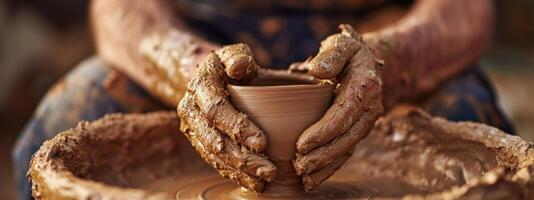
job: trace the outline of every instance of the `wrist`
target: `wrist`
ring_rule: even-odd
[[[180,100],[186,90],[186,86],[196,70],[196,65],[211,51],[217,48],[217,46],[201,39],[193,36],[187,32],[173,29],[162,34],[160,33],[153,34],[148,36],[140,42],[139,49],[141,55],[148,63],[145,72],[155,80],[150,87],[164,102],[173,105]]]
[[[408,101],[415,99],[418,93],[415,86],[416,74],[414,70],[408,66],[402,65],[403,61],[395,51],[397,44],[395,39],[396,38],[389,34],[371,33],[367,33],[362,36],[365,42],[372,50],[377,58],[383,60],[383,65],[380,71],[382,82],[383,83],[382,88],[383,103],[385,108],[388,109],[399,102]]]

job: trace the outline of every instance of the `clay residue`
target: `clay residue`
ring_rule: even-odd
[[[154,184],[163,179],[179,177],[189,173],[210,170],[196,154],[187,141],[178,131],[178,120],[174,111],[149,114],[122,115],[118,114],[109,116],[91,123],[81,122],[76,128],[65,131],[43,145],[41,149],[33,157],[28,175],[32,182],[32,188],[34,197],[42,199],[88,199],[96,196],[115,197],[119,199],[167,199],[172,198],[166,193],[158,193],[170,189],[166,187],[154,188],[148,191],[143,189],[149,188]]]
[[[239,82],[238,78],[247,78],[255,75],[257,65],[249,48],[244,44],[235,44],[223,47],[215,52],[211,52],[199,66],[195,75],[189,83],[185,95],[180,102],[177,109],[181,122],[180,129],[205,161],[218,171],[221,176],[228,178],[249,189],[260,192],[264,189],[265,182],[271,181],[276,175],[276,166],[262,154],[267,144],[267,138],[264,132],[258,127],[244,114],[236,110],[230,101],[225,86],[229,83]]]
[[[368,137],[357,145],[353,156],[333,178],[334,180],[349,181],[356,187],[366,192],[372,196],[387,197],[399,197],[409,194],[427,194],[447,190],[452,187],[476,183],[492,169],[499,168],[513,170],[523,166],[531,165],[533,156],[532,144],[525,141],[518,137],[509,135],[494,128],[480,124],[465,122],[456,123],[447,121],[441,118],[433,118],[419,109],[402,107],[396,109],[386,116],[377,121],[374,128]]]
[[[378,117],[384,112],[382,101],[382,87],[381,70],[383,63],[377,58],[369,47],[364,43],[362,38],[354,31],[350,25],[340,24],[341,33],[333,35],[322,42],[320,50],[316,56],[309,61],[309,69],[311,74],[318,78],[340,79],[338,92],[333,103],[320,120],[313,124],[302,133],[296,144],[298,152],[294,161],[296,173],[303,177],[303,182],[307,191],[311,191],[336,172],[352,154],[355,145],[368,135]]]
[[[149,89],[152,91],[167,104],[175,106],[184,94],[186,89],[186,84],[190,79],[196,68],[194,61],[195,56],[205,53],[201,46],[193,36],[183,32],[175,30],[165,35],[154,35],[141,41],[139,48],[141,55],[145,57],[148,62],[145,69],[145,75],[153,77],[158,81],[153,81]]]
[[[306,196],[310,198],[321,197],[365,199],[369,198],[416,199],[528,199],[533,197],[534,185],[534,157],[533,144],[518,137],[509,135],[489,126],[468,122],[450,122],[441,118],[431,117],[420,110],[411,108],[398,108],[378,120],[370,135],[355,148],[353,155],[335,175],[320,185],[316,193]],[[191,147],[187,140],[177,132],[178,120],[174,113],[156,113],[143,115],[112,115],[91,123],[83,122],[78,127],[64,132],[44,144],[33,158],[28,176],[32,182],[34,198],[43,199],[172,199],[192,195],[197,198],[200,193],[228,199],[240,197],[271,198],[240,190],[237,184],[222,178],[203,161]]]

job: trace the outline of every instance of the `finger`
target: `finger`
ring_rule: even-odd
[[[353,58],[349,64],[347,72],[342,78],[340,90],[334,101],[333,105],[330,107],[320,120],[305,130],[297,142],[297,149],[299,153],[306,153],[315,148],[326,144],[330,142],[335,138],[348,131],[355,121],[361,117],[362,113],[370,109],[369,106],[375,102],[381,102],[381,86],[382,84],[379,73],[376,69],[378,65],[373,55],[368,48],[362,47]]]
[[[350,157],[352,153],[352,151],[337,158],[322,169],[311,174],[305,175],[303,178],[303,184],[306,191],[312,191],[317,188],[320,184],[321,183],[333,175]]]
[[[197,117],[198,113],[190,111],[195,107],[194,103],[194,99],[190,93],[186,92],[186,93],[180,102],[177,109],[180,119],[185,119],[180,121],[180,131],[185,134],[190,132],[194,127],[190,127],[190,125],[200,124],[204,122],[199,121],[204,119]],[[224,146],[223,139],[221,136],[213,131],[208,131],[208,130],[199,134],[194,136],[207,145],[203,147],[213,153],[218,153],[222,151]]]
[[[230,165],[237,169],[242,169],[247,173],[253,175],[262,179],[268,182],[272,181],[276,175],[277,167],[265,157],[259,155],[252,152],[245,148],[241,148],[230,140],[229,138],[224,138],[225,144],[225,152],[228,154],[220,153],[222,158],[228,161]]]
[[[195,77],[190,82],[188,89],[194,96],[196,104],[209,123],[226,134],[232,139],[256,152],[260,152],[264,150],[267,144],[267,139],[264,133],[244,114],[236,110],[229,101],[227,92],[225,88],[225,79],[227,77],[224,71],[223,66],[218,57],[212,52],[204,62],[200,64]]]
[[[202,145],[199,147],[195,147],[200,154],[206,154],[206,158],[214,159],[217,158],[223,163],[222,165],[226,165],[225,170],[233,169],[243,171],[251,175],[270,182],[276,176],[276,166],[266,158],[241,147],[233,142],[227,137],[223,135],[213,128],[208,125],[206,121],[202,120],[202,116],[201,113],[194,103],[193,97],[187,92],[179,106],[179,115],[182,120],[182,124],[186,124],[186,128],[181,127],[182,131],[193,144]],[[212,140],[209,138],[216,138],[218,137],[222,138],[222,149],[215,151],[211,151],[209,147]],[[210,164],[217,169],[223,167],[218,161],[212,161]],[[193,143],[193,139],[198,143]]]
[[[240,185],[256,192],[260,192],[264,189],[265,183],[257,178],[250,175],[241,170],[234,168],[229,165],[225,163],[224,159],[223,159],[215,154],[210,153],[209,150],[205,149],[204,143],[200,142],[197,137],[192,136],[199,134],[194,131],[190,131],[186,135],[189,140],[193,146],[196,150],[207,163],[217,170],[220,175],[233,181]]]
[[[251,50],[248,45],[241,43],[237,44],[225,46],[215,52],[220,59],[224,66],[227,74],[231,78],[237,80],[245,79],[246,78],[255,72],[257,65],[254,59],[253,54]]]
[[[308,63],[309,72],[314,76],[321,79],[331,79],[336,77],[343,69],[346,64],[353,56],[356,52],[360,48],[361,38],[349,25],[340,25],[341,30],[342,28],[342,33],[337,34],[330,36],[321,42],[321,46],[319,51],[317,55]]]
[[[309,60],[304,61],[306,62],[297,62],[290,64],[289,68],[288,68],[290,72],[308,72],[308,64]]]
[[[383,109],[381,103],[377,103],[370,107],[369,111],[366,111],[362,116],[351,128],[348,132],[335,139],[331,143],[315,149],[306,154],[297,154],[297,158],[295,159],[294,166],[297,173],[302,176],[305,175],[310,174],[326,166],[339,157],[343,156],[347,152],[352,151],[357,143],[367,136],[368,133],[374,125],[374,123]]]

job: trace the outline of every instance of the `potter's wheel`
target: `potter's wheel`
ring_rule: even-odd
[[[533,197],[534,185],[534,145],[516,136],[509,136],[494,128],[472,123],[454,123],[438,118],[432,118],[421,111],[412,109],[396,110],[378,121],[370,135],[356,147],[354,154],[340,170],[320,188],[318,192],[307,197],[324,198],[351,198],[460,199],[523,199]],[[215,197],[219,199],[227,197],[243,197],[244,193],[235,185],[220,177],[199,158],[185,138],[177,132],[179,121],[173,112],[136,115],[113,115],[91,123],[83,123],[76,128],[64,132],[44,144],[33,157],[29,173],[33,186],[33,196],[42,199],[170,199],[196,197]]]
[[[211,174],[206,176],[204,179],[196,180],[185,186],[179,189],[175,196],[178,199],[351,199],[367,197],[364,193],[355,188],[345,184],[330,181],[324,184],[314,192],[310,193],[290,194],[291,195],[279,194],[258,194],[244,189],[231,182],[220,177],[215,174]]]

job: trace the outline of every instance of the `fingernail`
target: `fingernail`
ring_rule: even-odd
[[[252,136],[247,137],[243,143],[244,145],[249,147],[255,152],[261,152],[266,148],[267,144],[267,140],[266,135],[260,132]]]
[[[276,176],[276,167],[272,166],[265,166],[257,168],[256,173],[257,176],[262,178],[269,182],[273,180]]]
[[[298,175],[302,175],[300,176],[304,175],[305,170],[304,169],[304,168],[299,161],[296,160],[292,163],[294,163],[294,169],[297,174]]]
[[[228,74],[232,79],[236,79],[238,80],[244,78],[252,69],[255,65],[254,66],[254,61],[252,57],[247,55],[240,55],[238,56],[233,58],[232,63],[229,63],[228,70],[227,70],[229,74]]]

